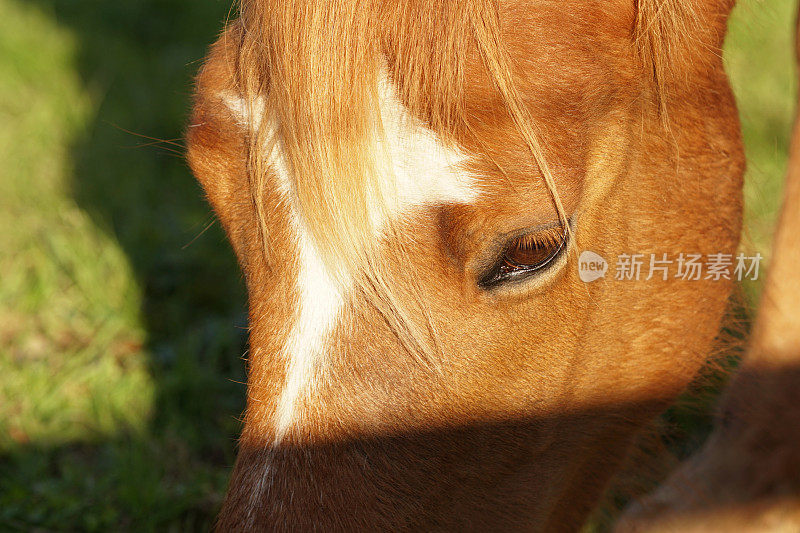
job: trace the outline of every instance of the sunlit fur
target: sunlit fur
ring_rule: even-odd
[[[719,327],[732,284],[725,282],[582,283],[575,274],[575,255],[523,283],[486,290],[477,283],[510,238],[572,219],[571,252],[588,248],[610,259],[621,253],[733,253],[740,231],[743,160],[736,109],[719,56],[731,1],[684,2],[648,0],[465,0],[355,1],[250,0],[215,45],[199,78],[194,114],[188,131],[190,163],[226,230],[245,274],[251,303],[248,402],[237,462],[219,522],[220,530],[570,530],[578,527],[624,456],[634,433],[682,390],[703,363]],[[393,191],[407,186],[385,162],[395,139],[383,122],[385,81],[407,113],[427,129],[437,151],[464,155],[458,166],[479,193],[411,203],[403,213],[392,210]],[[331,295],[329,307],[306,307],[316,292]]]

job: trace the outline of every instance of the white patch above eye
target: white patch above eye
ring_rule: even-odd
[[[455,203],[465,204],[476,200],[480,192],[475,179],[463,169],[468,157],[455,147],[446,146],[433,131],[428,128],[417,118],[413,116],[398,98],[396,89],[385,74],[381,76],[379,88],[381,119],[385,136],[377,141],[379,154],[384,156],[385,171],[389,179],[383,192],[384,198],[395,216],[409,212],[416,206]]]
[[[415,207],[442,204],[464,204],[474,202],[481,193],[477,180],[464,169],[469,157],[456,147],[447,145],[419,119],[411,114],[399,98],[395,87],[386,73],[382,72],[379,83],[379,104],[383,135],[376,131],[375,154],[381,176],[379,183],[381,197],[372,210],[373,228],[383,229],[388,221],[384,220],[387,215],[394,218],[413,212]],[[267,113],[263,98],[259,98],[250,106],[242,99],[226,93],[220,96],[240,124],[258,128]],[[277,145],[266,157],[284,184],[291,184],[292,180],[283,154]],[[272,129],[277,132],[276,123]]]

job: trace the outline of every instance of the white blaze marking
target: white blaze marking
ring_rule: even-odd
[[[296,322],[284,348],[285,353],[289,360],[286,382],[278,403],[276,415],[276,444],[281,440],[294,423],[297,416],[296,405],[307,383],[311,383],[315,368],[315,364],[324,352],[327,339],[335,324],[336,318],[344,302],[341,287],[331,276],[314,243],[294,211],[292,216],[297,235],[299,259],[298,264],[299,270],[296,285],[298,292],[298,308]]]
[[[384,75],[380,83],[380,114],[384,132],[383,138],[376,138],[375,149],[381,168],[381,198],[389,209],[389,213],[382,209],[370,209],[374,227],[379,230],[388,224],[387,215],[393,218],[412,211],[419,206],[449,203],[470,203],[480,192],[473,179],[460,166],[467,160],[464,154],[443,144],[435,134],[409,113],[399,99],[388,77]],[[291,220],[298,249],[298,271],[296,284],[298,303],[296,319],[282,351],[289,360],[285,385],[278,401],[275,418],[276,436],[274,445],[278,444],[300,419],[298,403],[314,389],[330,335],[336,324],[350,280],[336,281],[328,270],[300,215],[292,184],[292,178],[278,141],[267,158],[275,172],[280,186],[291,208]],[[252,108],[252,117],[243,99],[222,93],[222,99],[241,124],[246,125],[253,121],[256,128],[266,113],[263,100],[259,99]]]

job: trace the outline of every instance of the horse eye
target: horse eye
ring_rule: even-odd
[[[516,237],[506,244],[499,259],[492,269],[478,282],[483,288],[490,288],[511,280],[526,277],[544,269],[554,261],[566,247],[567,233],[562,226],[540,232]]]

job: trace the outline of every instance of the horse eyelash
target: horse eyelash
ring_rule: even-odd
[[[557,247],[562,244],[566,237],[565,233],[560,225],[541,232],[527,234],[516,238],[506,250],[530,250],[535,248],[548,247]]]

